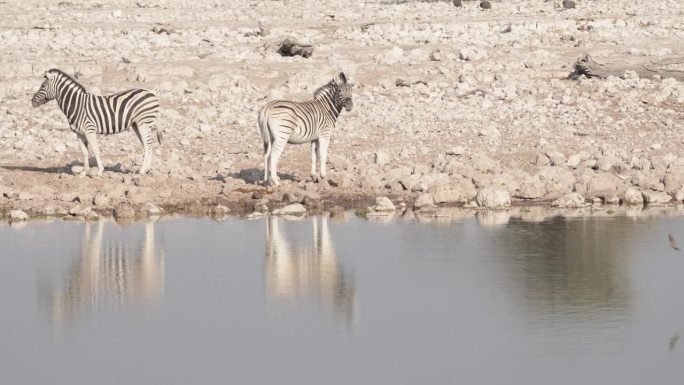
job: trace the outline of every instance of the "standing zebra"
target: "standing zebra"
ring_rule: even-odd
[[[131,126],[144,147],[143,163],[139,174],[144,174],[150,169],[152,160],[152,131],[156,131],[159,144],[161,144],[162,134],[155,126],[159,108],[159,102],[155,95],[147,90],[139,89],[133,89],[119,93],[105,96],[100,96],[87,93],[85,88],[70,76],[58,69],[51,69],[44,74],[45,79],[32,99],[32,106],[37,107],[51,100],[55,99],[66,117],[73,132],[77,134],[84,159],[84,173],[89,170],[89,148],[97,160],[98,175],[102,175],[104,168],[102,163],[96,134],[115,134],[128,130]]]
[[[315,91],[313,100],[304,102],[295,102],[278,100],[270,102],[259,111],[258,122],[262,134],[264,149],[264,183],[270,182],[275,185],[279,185],[279,179],[277,175],[277,163],[286,143],[299,144],[311,142],[312,158],[311,175],[313,179],[317,181],[316,164],[318,158],[320,162],[320,178],[326,178],[326,166],[327,152],[331,137],[337,118],[341,112],[343,107],[349,112],[353,107],[352,96],[352,84],[347,82],[345,73],[341,73],[327,84]]]

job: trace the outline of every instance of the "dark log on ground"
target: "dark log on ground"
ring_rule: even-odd
[[[657,75],[662,79],[673,78],[679,81],[684,81],[684,56],[674,56],[657,59],[652,57],[626,56],[619,56],[603,59],[595,59],[588,55],[575,61],[574,71],[570,76],[571,79],[576,79],[583,75],[590,77],[606,78],[610,76],[624,77],[625,71],[630,70],[635,72],[641,78],[651,78]]]
[[[301,44],[292,38],[289,37],[281,42],[278,52],[283,56],[294,56],[299,55],[305,58],[307,58],[311,56],[313,52],[313,46],[311,45]]]

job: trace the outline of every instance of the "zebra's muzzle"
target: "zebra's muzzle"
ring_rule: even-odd
[[[344,106],[347,112],[351,111],[353,107],[353,103],[352,100],[349,99],[344,102]]]
[[[32,105],[33,107],[37,107],[45,103],[46,102],[44,98],[39,97],[38,95],[34,95],[34,96],[31,100]]]

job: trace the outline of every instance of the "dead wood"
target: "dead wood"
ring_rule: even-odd
[[[619,56],[603,59],[596,59],[587,55],[575,61],[574,67],[574,71],[570,76],[571,79],[576,79],[583,75],[588,77],[607,78],[610,76],[624,77],[626,71],[633,71],[641,78],[651,78],[657,75],[662,79],[669,78],[674,78],[679,81],[684,81],[684,70],[679,68],[684,68],[684,56],[667,57],[656,59],[649,57]]]

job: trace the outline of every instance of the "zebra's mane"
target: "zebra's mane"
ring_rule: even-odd
[[[86,92],[87,92],[84,86],[71,76],[63,71],[59,69],[54,68],[47,71],[49,72],[53,72],[58,74],[62,76],[72,83],[76,85],[81,91]]]
[[[330,82],[318,88],[314,93],[314,99],[316,100],[320,100],[323,95],[326,94],[331,96],[338,90],[338,86],[333,79]]]

